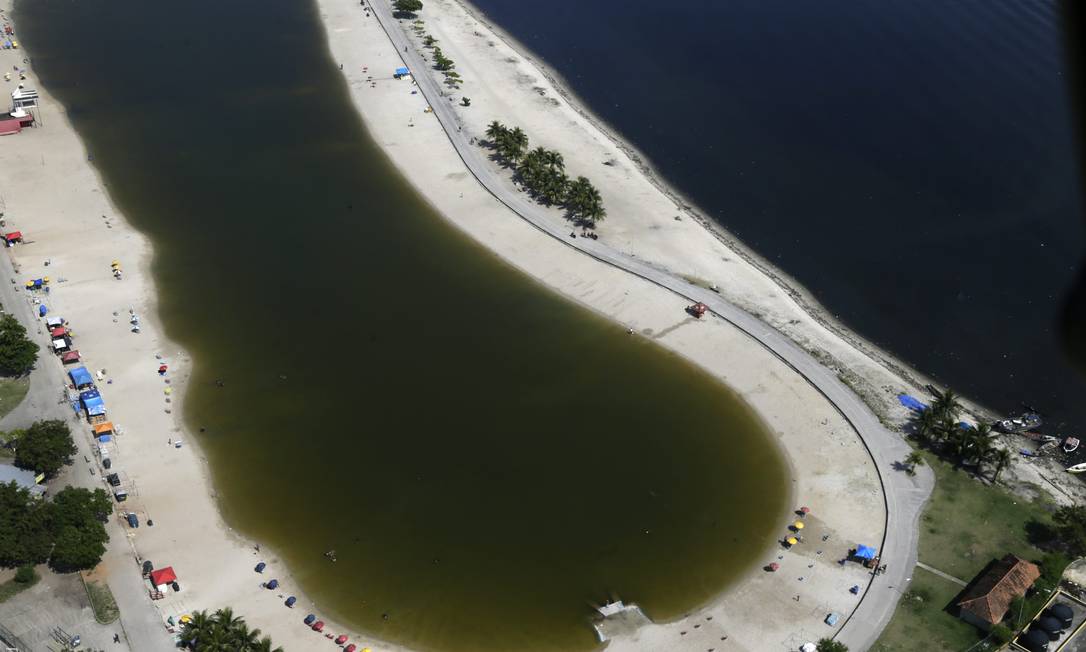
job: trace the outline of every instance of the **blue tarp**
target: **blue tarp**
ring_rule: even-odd
[[[407,67],[401,67],[396,69],[395,74],[395,75],[400,76],[408,75],[410,71]]]
[[[876,549],[874,548],[863,545],[858,545],[855,556],[862,559],[873,559],[876,555]]]
[[[86,368],[82,366],[69,371],[69,375],[77,388],[93,385],[94,381],[92,375]]]
[[[897,397],[902,405],[910,409],[917,411],[924,411],[929,407],[925,404],[912,396],[905,394],[901,394]]]
[[[98,441],[102,443],[107,443],[111,441],[112,437],[112,436],[107,434],[103,434],[98,437]]]
[[[88,416],[96,416],[106,414],[106,410],[104,402],[97,390],[88,390],[80,393],[80,399]]]

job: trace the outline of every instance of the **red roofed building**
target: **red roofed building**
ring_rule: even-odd
[[[1004,558],[989,565],[988,569],[971,582],[956,603],[961,619],[986,631],[1003,620],[1013,599],[1023,596],[1040,576],[1040,572],[1037,566],[1012,554],[1008,554]]]

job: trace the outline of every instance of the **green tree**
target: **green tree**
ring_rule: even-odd
[[[987,461],[992,464],[993,470],[992,482],[998,481],[999,476],[1004,469],[1009,466],[1013,458],[1012,454],[1007,449],[1001,448],[996,448],[991,451]]]
[[[498,121],[494,120],[488,126],[485,133],[491,144],[496,147],[503,136],[507,135],[509,131],[508,128]]]
[[[1063,506],[1058,509],[1053,516],[1054,528],[1059,543],[1073,555],[1078,556],[1086,555],[1086,506],[1077,505],[1073,506]]]
[[[103,489],[88,490],[81,488],[67,487],[55,495],[50,505],[50,522],[54,535],[55,543],[49,562],[51,567],[59,572],[71,572],[96,567],[104,553],[108,536],[103,524],[113,509],[108,496]]]
[[[424,46],[428,47],[432,47],[432,46],[439,41],[431,35],[426,35],[423,40]]]
[[[918,451],[913,451],[905,458],[904,462],[906,465],[906,471],[908,475],[912,476],[916,474],[916,468],[925,464],[924,456]]]
[[[46,503],[32,496],[27,489],[19,487],[14,481],[6,484],[0,484],[0,566],[6,567],[42,563],[48,559],[53,540],[49,520],[49,514]]]
[[[502,135],[498,145],[499,154],[506,159],[515,165],[525,154],[528,149],[529,141],[527,134],[520,128],[516,127]]]
[[[15,376],[22,376],[30,372],[37,360],[39,346],[26,337],[26,329],[11,314],[5,314],[0,319],[0,374]]]
[[[931,408],[939,417],[944,418],[948,417],[956,420],[962,408],[959,397],[952,390],[948,389],[941,393],[937,392]]]
[[[913,435],[921,444],[930,446],[937,437],[939,423],[939,419],[934,410],[927,408],[915,414],[913,418]]]
[[[16,443],[15,465],[21,468],[43,473],[48,477],[53,477],[63,466],[69,462],[77,450],[73,443],[69,428],[65,422],[58,420],[47,420],[34,423],[21,435]]]
[[[598,191],[587,178],[580,176],[570,184],[566,203],[566,207],[577,221],[585,225],[591,226],[605,217],[606,212],[602,204],[602,199]]]
[[[823,638],[818,641],[816,648],[816,652],[848,652],[848,647],[844,644],[838,641],[835,641],[829,638]]]
[[[94,568],[100,560],[105,551],[104,539],[104,527],[102,531],[103,537],[99,537],[92,533],[83,532],[73,526],[65,526],[57,534],[53,550],[49,560],[49,566],[58,572],[65,573]]]
[[[395,0],[393,6],[397,12],[408,15],[412,15],[422,10],[423,4],[421,0]]]
[[[23,565],[18,568],[14,577],[14,581],[21,584],[29,584],[33,583],[38,579],[33,565]]]

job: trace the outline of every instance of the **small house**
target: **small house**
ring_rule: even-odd
[[[38,483],[38,476],[32,471],[20,469],[10,464],[0,464],[0,484],[6,484],[14,481],[19,487],[29,490],[32,495],[40,497],[46,492],[46,487]]]
[[[1000,560],[993,562],[967,586],[955,603],[959,611],[959,618],[986,631],[1002,621],[1014,598],[1023,597],[1041,575],[1037,566],[1010,553]]]

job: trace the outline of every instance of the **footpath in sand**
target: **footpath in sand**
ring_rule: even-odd
[[[563,152],[569,173],[589,176],[603,192],[610,216],[600,230],[601,242],[620,248],[657,246],[672,256],[652,257],[643,249],[626,251],[659,267],[711,279],[737,293],[781,302],[780,310],[796,321],[806,316],[783,291],[691,219],[675,220],[676,207],[639,173],[632,162],[576,112],[568,108],[545,79],[517,53],[454,2],[428,1],[422,19],[466,81],[462,90],[445,96],[421,76],[435,74],[414,62],[430,53],[417,40],[403,41],[411,22],[394,20],[386,3],[372,8],[384,21],[351,0],[320,0],[333,59],[342,65],[352,97],[371,134],[419,192],[455,225],[543,284],[695,362],[739,393],[768,425],[793,467],[792,496],[815,511],[804,531],[806,542],[787,551],[769,541],[763,563],[780,563],[776,574],[754,569],[742,583],[675,623],[647,625],[614,637],[610,649],[795,650],[804,642],[836,634],[861,599],[847,590],[856,584],[871,607],[871,628],[857,625],[848,642],[872,641],[889,617],[901,588],[885,580],[912,574],[909,562],[874,581],[860,567],[835,563],[860,541],[883,545],[887,512],[879,471],[860,437],[838,409],[792,366],[728,321],[716,318],[697,320],[683,312],[688,301],[659,285],[589,257],[520,218],[494,196],[517,193],[510,181],[505,188],[486,188],[477,180],[491,172],[468,169],[452,143],[484,138],[485,125],[494,119],[524,127],[537,143]],[[915,516],[931,480],[925,473],[902,484],[904,522],[896,523],[893,545],[904,561],[915,546]],[[458,108],[447,130],[428,109],[427,97],[442,103],[472,97],[471,107]],[[391,76],[406,60],[415,70],[419,85]],[[873,415],[850,393],[841,398],[881,429]],[[906,445],[882,430],[893,454],[906,455]],[[841,341],[834,343],[869,366],[879,366]],[[791,515],[782,513],[779,537],[787,536]],[[804,353],[813,373],[828,373]],[[823,623],[829,613],[841,615],[835,627]],[[893,462],[880,452],[884,474]],[[834,335],[806,317],[829,340]],[[673,269],[667,266],[674,260],[686,261]]]
[[[198,610],[229,606],[284,649],[299,652],[328,641],[301,624],[306,612],[317,612],[272,551],[256,552],[254,544],[232,533],[220,517],[204,459],[179,420],[181,396],[192,365],[186,354],[164,338],[156,316],[155,292],[150,273],[151,244],[125,221],[113,206],[63,108],[40,85],[30,68],[24,85],[41,93],[38,127],[0,138],[0,211],[5,212],[6,232],[21,230],[26,241],[5,251],[3,264],[4,307],[26,323],[29,333],[42,348],[28,401],[17,410],[21,419],[64,418],[70,423],[79,450],[72,473],[84,485],[108,487],[93,449],[91,427],[62,400],[69,384],[59,358],[50,353],[50,338],[37,309],[44,304],[50,316],[63,316],[74,332],[74,344],[89,371],[107,370],[98,385],[112,420],[122,431],[108,447],[113,464],[130,496],[125,503],[117,503],[107,553],[98,571],[111,588],[121,609],[120,627],[131,649],[144,652],[176,649],[165,620]],[[182,591],[168,590],[163,600],[152,601],[139,565],[141,559],[151,560],[156,568],[173,566]],[[0,68],[28,67],[26,50],[0,50]],[[49,293],[26,291],[25,280],[50,276]],[[354,643],[367,644],[371,639],[329,622],[327,631],[347,634]],[[136,512],[141,526],[133,530],[121,521],[120,510]],[[1,23],[10,21],[10,0],[0,0]],[[110,269],[114,259],[120,263],[124,279],[116,281]],[[276,577],[281,582],[278,590],[264,590],[261,583]],[[130,314],[138,314],[142,332],[132,333]],[[299,603],[291,610],[282,604],[288,595],[296,595]],[[4,85],[5,105],[19,77]],[[269,565],[263,576],[253,571],[261,559]],[[168,374],[158,376],[159,364],[168,364]]]

